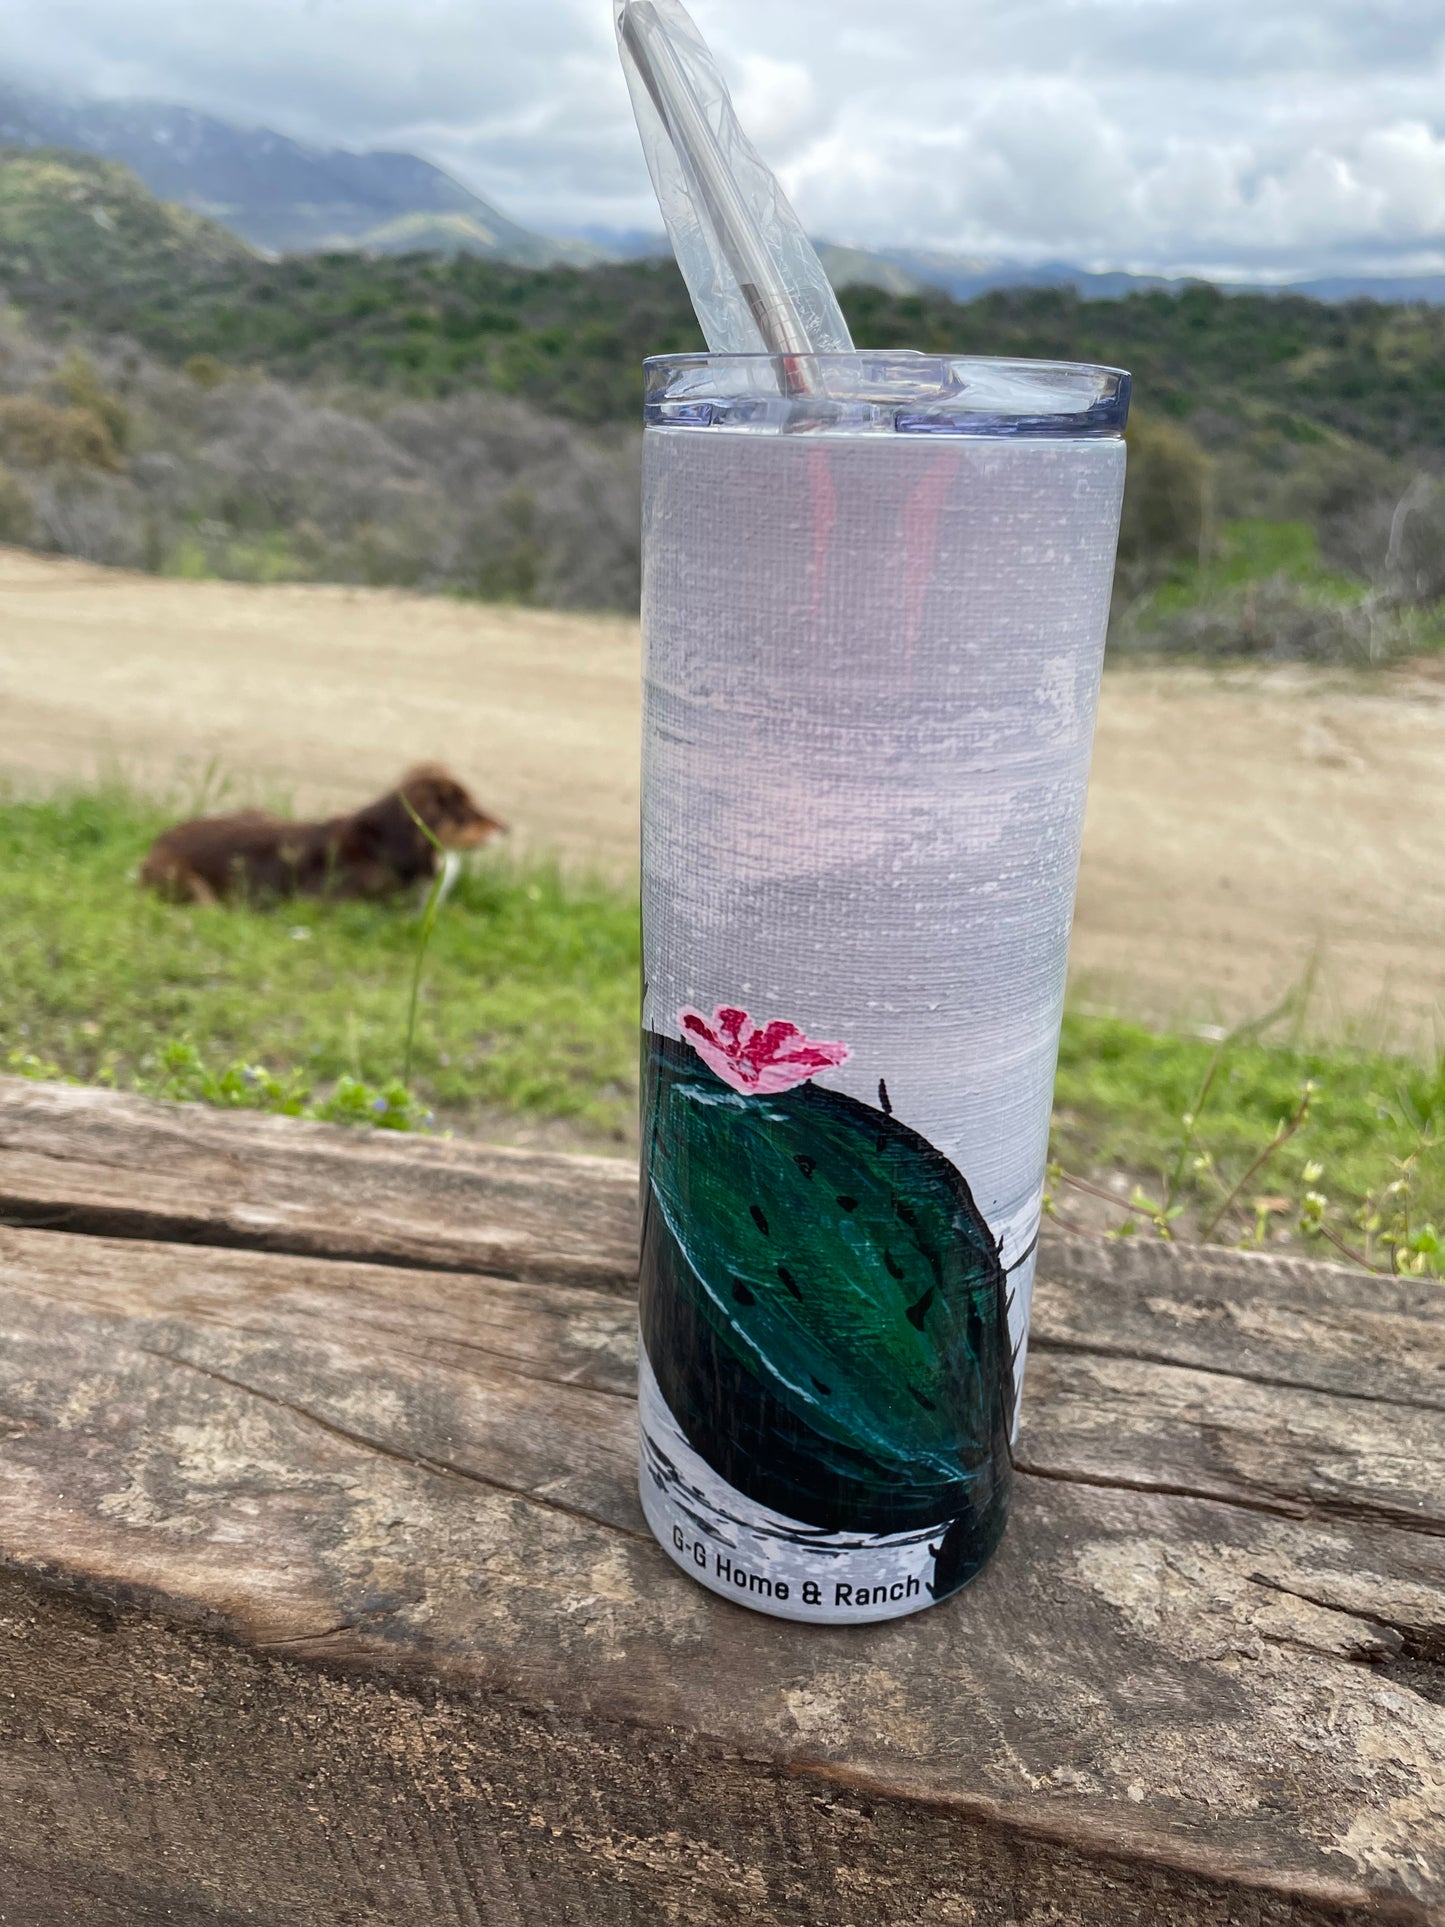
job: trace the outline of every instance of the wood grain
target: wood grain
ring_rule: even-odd
[[[803,1628],[749,1614],[693,1586],[647,1537],[634,1491],[633,1310],[616,1284],[631,1175],[545,1159],[563,1227],[529,1220],[525,1280],[338,1255],[258,1249],[213,1245],[24,1228],[0,1230],[0,1917],[8,1927],[476,1922],[893,1927],[897,1924],[1445,1922],[1445,1423],[1440,1316],[1429,1290],[1301,1264],[1056,1241],[1042,1267],[1013,1522],[1000,1556],[968,1592],[917,1618],[871,1628]],[[231,1200],[256,1197],[293,1144],[291,1223],[330,1252],[348,1138],[210,1116],[203,1151],[232,1145]],[[119,1111],[29,1089],[49,1143],[50,1192],[87,1197],[131,1130]],[[469,1148],[411,1144],[426,1199],[456,1199]],[[584,1252],[597,1195],[611,1283],[599,1290],[555,1275]],[[192,1115],[144,1105],[134,1121],[153,1146],[187,1136]],[[392,1163],[390,1221],[424,1222]]]
[[[430,1270],[479,1271],[584,1284],[600,1290],[633,1291],[636,1277],[636,1171],[619,1159],[554,1155],[151,1101],[119,1093],[0,1077],[0,1220],[107,1234],[365,1259]]]
[[[1266,1385],[1281,1383],[1363,1398],[1445,1409],[1445,1290],[1433,1280],[1381,1277],[1283,1255],[1173,1246],[1153,1241],[1098,1241],[1050,1232],[1041,1249],[1041,1272],[1049,1284],[1044,1323],[1036,1328],[1033,1344],[1209,1370]]]

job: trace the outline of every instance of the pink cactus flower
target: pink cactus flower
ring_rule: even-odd
[[[710,1020],[690,1008],[681,1009],[678,1020],[684,1036],[714,1073],[741,1095],[780,1093],[848,1060],[849,1048],[841,1042],[822,1042],[808,1038],[795,1023],[778,1020],[759,1027],[743,1009],[719,1005]]]

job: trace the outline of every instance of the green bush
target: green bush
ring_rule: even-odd
[[[52,379],[52,385],[62,402],[72,408],[89,413],[102,425],[112,449],[117,455],[128,448],[132,429],[130,412],[119,397],[105,388],[93,363],[80,350],[72,350],[66,356]]]
[[[104,421],[88,408],[55,405],[30,395],[0,397],[0,458],[25,469],[44,469],[60,466],[88,467],[116,472],[122,465],[117,447]]]
[[[1210,540],[1211,468],[1209,457],[1190,433],[1178,424],[1135,410],[1127,428],[1128,470],[1119,544],[1120,565],[1137,577],[1153,578],[1166,573],[1180,560],[1203,560]]]
[[[182,370],[187,377],[202,389],[209,390],[219,387],[229,378],[231,372],[215,355],[198,353],[187,357]]]
[[[0,467],[0,542],[24,545],[32,539],[35,522],[35,505],[30,491],[20,479],[7,469]]]

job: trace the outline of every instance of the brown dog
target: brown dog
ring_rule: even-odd
[[[395,789],[356,813],[315,822],[291,822],[258,810],[187,821],[160,834],[141,867],[140,881],[175,901],[209,904],[235,897],[262,902],[300,894],[331,898],[372,898],[388,895],[436,874],[438,852],[412,815],[421,820],[446,850],[478,848],[506,827],[479,808],[459,781],[442,766],[427,763],[408,772]]]

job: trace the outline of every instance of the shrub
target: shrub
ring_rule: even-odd
[[[37,526],[47,548],[103,565],[136,568],[154,567],[162,545],[161,533],[147,513],[143,497],[128,477],[77,468],[60,468],[33,479]]]
[[[221,386],[228,378],[228,369],[214,354],[193,354],[184,362],[183,373],[197,386],[207,390]]]
[[[487,599],[528,603],[536,601],[544,551],[538,536],[538,506],[534,494],[520,483],[507,492],[496,505],[482,543],[483,554],[478,563],[474,586],[477,593]]]
[[[1143,625],[1121,623],[1111,638],[1111,647],[1118,650],[1173,656],[1289,661],[1365,666],[1415,653],[1426,640],[1407,614],[1374,598],[1345,602],[1327,600],[1306,586],[1283,574],[1232,588],[1189,607],[1178,608]]]
[[[61,466],[85,467],[113,471],[121,467],[118,451],[105,423],[86,407],[58,406],[28,395],[0,397],[0,458],[26,469],[44,469]]]
[[[1211,461],[1194,437],[1175,423],[1135,411],[1127,428],[1128,472],[1119,543],[1119,562],[1136,587],[1167,572],[1177,560],[1202,558],[1210,538]]]
[[[1418,473],[1406,482],[1375,491],[1367,500],[1355,502],[1327,522],[1327,539],[1332,550],[1348,558],[1350,565],[1370,579],[1380,594],[1393,603],[1421,606],[1445,596],[1445,483],[1426,473]]]
[[[8,470],[0,467],[0,542],[24,544],[31,540],[35,523],[35,504],[31,492],[19,478]]]
[[[102,426],[114,452],[124,451],[129,444],[132,424],[129,410],[118,396],[104,387],[94,364],[80,350],[72,350],[61,363],[52,380],[52,386],[61,401],[68,406],[91,414]]]

